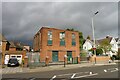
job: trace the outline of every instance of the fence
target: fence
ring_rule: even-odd
[[[78,61],[78,57],[76,57],[72,58],[74,57],[70,58],[70,61],[67,60],[67,63],[70,64],[78,64],[79,62]]]
[[[35,68],[35,67],[42,67],[46,65],[45,62],[40,62],[40,53],[39,52],[29,52],[29,53],[26,53],[27,56],[28,56],[28,67],[30,67],[30,68]],[[78,64],[79,62],[78,62],[78,57],[74,57],[74,58],[72,57],[69,59],[67,58],[67,64]],[[59,62],[54,64],[59,64]],[[50,65],[50,63],[48,63]],[[79,58],[81,58],[79,57]],[[53,64],[51,63],[51,64]]]
[[[45,63],[41,63],[40,60],[40,54],[41,53],[37,52],[32,53],[34,52],[30,52],[25,54],[28,56],[28,65],[31,69],[32,68],[43,66],[45,65]]]

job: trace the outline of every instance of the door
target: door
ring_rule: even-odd
[[[52,51],[52,62],[58,62],[58,51]]]
[[[67,51],[67,57],[68,61],[72,61],[72,51]]]
[[[5,55],[5,59],[4,64],[8,64],[9,59],[9,55]]]

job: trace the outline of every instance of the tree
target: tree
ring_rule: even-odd
[[[87,39],[91,40],[90,36],[88,34]]]
[[[79,32],[79,37],[80,49],[81,51],[83,49],[83,45],[84,41],[83,34],[82,32]]]
[[[105,54],[106,52],[111,50],[111,46],[108,39],[105,39],[101,41],[100,46],[103,50],[104,48]]]
[[[100,55],[103,54],[103,50],[101,48],[97,48],[96,51],[96,55]]]
[[[74,31],[74,29],[72,27],[71,29],[69,28],[65,29],[69,31]]]
[[[100,55],[103,54],[103,50],[101,48],[97,48],[96,51],[96,55]],[[88,50],[94,54],[94,50],[92,49]]]

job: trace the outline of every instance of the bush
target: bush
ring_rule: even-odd
[[[87,56],[87,52],[84,50],[82,50],[80,54],[80,57],[86,57]]]
[[[80,53],[80,57],[86,57],[88,55],[85,53]]]
[[[114,55],[113,54],[112,59],[116,60],[120,60],[120,56],[116,55]]]
[[[103,54],[103,50],[101,49],[96,49],[96,55],[102,55]]]
[[[96,55],[102,55],[103,54],[103,50],[101,48],[97,48],[96,51]],[[92,49],[88,50],[94,54],[94,50]]]

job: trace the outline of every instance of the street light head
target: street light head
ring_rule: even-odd
[[[100,12],[98,11],[94,13],[96,15]]]

